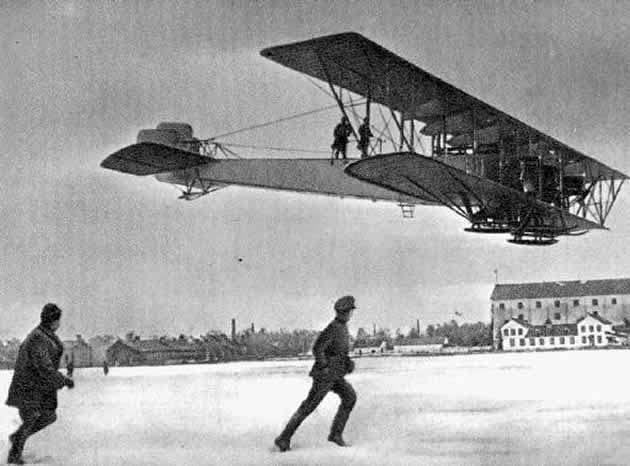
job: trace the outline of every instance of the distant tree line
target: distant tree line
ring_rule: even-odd
[[[443,342],[446,337],[449,345],[456,346],[470,347],[479,346],[488,346],[492,345],[492,337],[490,325],[483,322],[469,323],[464,323],[460,325],[457,321],[453,320],[440,324],[429,324],[423,333],[419,332],[417,328],[411,328],[406,334],[397,329],[392,337],[390,329],[379,329],[370,334],[363,328],[359,328],[354,343],[358,347],[377,346],[384,342],[389,346],[394,345],[416,344],[418,340],[437,339]]]
[[[178,337],[164,335],[150,338],[171,345],[192,345],[202,347],[204,352],[204,359],[217,362],[222,361],[292,357],[310,354],[314,342],[318,335],[318,331],[302,329],[269,331],[261,327],[257,332],[251,329],[238,332],[233,339],[218,331],[210,331],[198,337],[187,336],[181,333]],[[356,336],[351,336],[351,343],[356,347],[378,346],[385,342],[388,347],[395,345],[413,344],[425,337],[442,339],[447,338],[450,345],[471,347],[476,346],[487,346],[492,344],[490,325],[482,322],[458,324],[455,320],[441,324],[428,324],[424,333],[419,333],[416,328],[412,328],[404,335],[398,328],[392,336],[390,329],[379,329],[369,333],[363,328],[358,329]],[[6,341],[0,341],[0,369],[12,368],[16,359],[20,343],[17,338]],[[92,337],[89,341],[91,346],[106,348],[120,338],[110,335]],[[132,343],[141,339],[134,331],[128,331],[122,341]]]

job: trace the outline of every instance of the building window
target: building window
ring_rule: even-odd
[[[544,345],[544,338],[539,338],[539,343],[541,346]]]
[[[561,344],[565,344],[565,337],[560,337],[559,339],[559,343]]]
[[[602,337],[603,336],[599,335],[597,337],[597,343],[602,343]]]
[[[524,316],[523,314],[519,314],[518,319],[520,320],[524,320]]]
[[[514,338],[510,338],[509,341],[511,347],[515,346],[515,340]]]
[[[513,327],[511,330],[510,328],[510,333],[511,335],[515,335],[516,333],[516,331]]]
[[[592,299],[592,305],[594,306],[598,306],[598,299]]]
[[[530,346],[535,346],[535,340],[534,338],[530,338],[530,342],[529,340]]]
[[[582,332],[586,332],[586,326],[583,325],[580,327],[581,331]]]
[[[505,304],[503,303],[499,303],[499,308],[500,310],[504,310],[505,308]]]
[[[542,306],[542,305],[541,301],[536,301],[535,305],[537,309],[538,308],[541,308]]]
[[[590,325],[589,328],[589,332],[593,332],[594,330],[594,329],[593,325]]]
[[[507,336],[509,335],[509,329],[505,328],[507,329],[504,329],[504,335]]]
[[[612,305],[616,305],[617,304],[617,300],[614,296],[612,299],[611,297],[611,303]]]
[[[559,308],[560,306],[560,302],[559,300],[555,300],[554,303],[554,307]]]
[[[555,314],[554,312],[554,319],[556,320],[560,320],[561,318],[561,314],[560,312],[556,312]]]
[[[597,332],[601,332],[601,325],[597,325],[596,328]]]
[[[520,346],[525,346],[526,342],[524,338],[521,338],[520,341]]]
[[[570,338],[570,344],[575,344],[575,338],[576,337],[572,336]]]
[[[585,344],[587,343],[587,339],[584,335],[582,338],[582,343]]]
[[[554,337],[551,337],[550,340],[550,345],[554,345],[555,344]]]
[[[580,301],[578,299],[574,299],[576,300],[573,300],[573,305],[574,307],[578,307],[580,305]]]
[[[518,309],[523,309],[523,304],[522,302],[518,302],[517,305]]]
[[[520,328],[518,330],[518,335],[522,335],[523,334],[523,330],[524,329]]]

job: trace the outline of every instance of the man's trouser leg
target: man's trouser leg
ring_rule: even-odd
[[[346,380],[342,378],[335,383],[331,389],[334,392],[340,397],[341,401],[331,427],[330,438],[342,434],[350,414],[356,402],[356,393],[351,385]]]
[[[307,397],[300,405],[288,422],[286,426],[280,435],[280,438],[288,441],[300,425],[317,407],[332,387],[334,383],[333,381],[314,379],[312,386]]]
[[[12,446],[9,454],[9,458],[14,460],[20,458],[26,441],[28,437],[41,430],[56,421],[56,415],[54,410],[45,410],[29,408],[19,408],[19,414],[23,422],[16,432],[11,435],[12,442]]]

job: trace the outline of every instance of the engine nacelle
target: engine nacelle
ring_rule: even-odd
[[[148,142],[155,143],[182,149],[199,154],[201,145],[199,140],[193,136],[193,130],[191,125],[186,123],[172,122],[162,122],[154,129],[144,129],[139,131],[137,138],[137,143]]]

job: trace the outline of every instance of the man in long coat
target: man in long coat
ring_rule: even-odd
[[[63,344],[55,334],[60,325],[61,309],[54,304],[48,303],[43,308],[41,314],[41,322],[26,338],[20,346],[6,404],[18,408],[23,423],[9,438],[12,445],[8,457],[8,464],[23,464],[22,453],[27,438],[56,421],[57,391],[65,386],[72,389],[75,383],[71,378],[65,377],[59,370],[59,365],[63,350]]]
[[[315,361],[309,375],[313,378],[312,386],[308,395],[291,418],[282,432],[274,441],[279,450],[283,452],[290,449],[290,439],[299,426],[317,407],[329,391],[333,391],[342,399],[332,424],[328,440],[340,446],[346,446],[342,434],[350,414],[356,402],[356,394],[352,386],[343,377],[354,370],[354,362],[348,357],[349,347],[349,337],[347,324],[355,307],[355,299],[351,296],[345,296],[336,301],[335,305],[336,317],[320,334],[316,340],[313,349]]]

